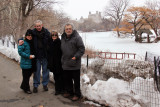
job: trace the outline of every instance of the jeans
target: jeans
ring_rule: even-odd
[[[34,87],[38,87],[40,84],[41,69],[41,65],[42,67],[42,71],[43,69],[42,74],[43,79],[42,82],[43,86],[44,86],[48,85],[49,79],[49,71],[47,69],[47,59],[45,58],[41,58],[43,59],[37,59],[36,63],[37,69],[35,73],[34,71],[33,81],[33,85]]]

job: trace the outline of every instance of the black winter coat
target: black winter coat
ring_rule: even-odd
[[[52,38],[49,42],[48,58],[48,68],[49,68],[51,72],[56,72],[54,73],[62,72],[61,55],[62,57],[61,46],[61,42],[59,38],[53,41]]]
[[[37,29],[33,29],[32,33],[33,35],[33,40],[35,53],[35,57],[38,59],[45,58],[47,58],[47,56],[48,42],[50,37],[50,33],[46,28],[42,27],[42,31],[38,32],[40,31],[37,31]],[[41,42],[40,40],[41,38]]]

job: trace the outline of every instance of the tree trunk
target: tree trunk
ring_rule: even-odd
[[[139,37],[139,43],[142,43],[142,32]]]
[[[156,35],[157,38],[158,36],[158,34],[157,29],[153,29]]]
[[[27,29],[25,25],[25,20],[26,22],[27,17],[23,17],[22,15],[23,19],[22,17],[19,21],[18,27],[17,25],[18,29],[16,33],[15,39],[16,43],[17,43],[20,38],[22,38],[25,33],[25,32]]]
[[[135,41],[138,42],[139,40],[138,35],[135,35]]]
[[[20,37],[23,37],[24,34],[27,29],[26,30],[27,27],[25,23],[26,23],[26,21],[27,17],[22,16],[22,19],[20,29]]]
[[[118,29],[117,32],[118,37],[120,37],[120,33]]]
[[[147,42],[150,43],[150,38],[148,33],[147,38]]]
[[[134,29],[135,41],[138,42],[138,37],[137,32],[135,27]]]

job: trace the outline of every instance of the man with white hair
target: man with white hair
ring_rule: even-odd
[[[80,86],[80,74],[81,62],[81,58],[85,51],[84,43],[83,42],[81,37],[77,31],[73,29],[73,25],[71,24],[66,24],[64,28],[64,33],[63,33],[61,38],[61,42],[62,58],[61,57],[62,66],[64,73],[65,87],[65,92],[63,96],[66,97],[71,97],[72,101],[76,101],[81,97]]]
[[[40,84],[40,76],[41,66],[42,68],[42,75],[43,79],[42,82],[44,90],[44,91],[48,91],[48,87],[47,87],[49,80],[49,71],[47,69],[47,47],[48,43],[47,45],[49,39],[50,33],[46,28],[44,28],[41,20],[37,20],[34,22],[35,28],[33,30],[33,38],[35,53],[35,57],[37,61],[37,63],[36,61],[37,69],[35,73],[34,71],[33,83],[34,89],[33,87],[33,92],[36,93],[38,92],[38,87]]]

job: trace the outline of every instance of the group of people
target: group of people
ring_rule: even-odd
[[[64,27],[64,31],[62,35],[61,36],[61,40],[59,37],[58,32],[54,31],[50,32],[45,28],[44,28],[41,20],[37,20],[34,24],[34,28],[33,30],[29,29],[27,31],[24,39],[19,39],[18,52],[21,57],[20,64],[21,69],[22,67],[22,73],[23,79],[20,87],[25,93],[30,94],[32,93],[30,89],[29,81],[32,74],[33,72],[33,93],[37,93],[38,91],[38,86],[40,85],[41,67],[42,69],[42,83],[44,91],[48,91],[49,73],[49,72],[53,72],[55,84],[55,95],[57,95],[62,94],[65,98],[69,98],[73,100],[74,101],[78,100],[81,96],[80,85],[80,74],[81,62],[81,58],[85,51],[85,47],[83,42],[82,39],[79,34],[74,28],[72,24],[66,24]]]

